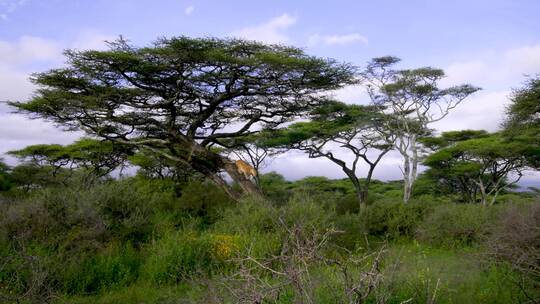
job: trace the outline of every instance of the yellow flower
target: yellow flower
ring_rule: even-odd
[[[234,252],[238,249],[237,241],[235,237],[230,235],[213,235],[212,237],[213,249],[214,253],[218,258],[225,259],[230,258]]]

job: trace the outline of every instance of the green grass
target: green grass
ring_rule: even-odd
[[[396,295],[396,300],[414,299],[414,303],[426,303],[427,299],[435,298],[437,303],[518,303],[526,300],[514,282],[517,277],[512,273],[503,267],[497,267],[483,262],[484,258],[481,248],[465,247],[454,249],[435,248],[413,241],[412,243],[390,245],[387,264],[397,263],[397,269],[393,273],[387,269],[387,277],[393,276],[394,286],[397,290]]]
[[[481,261],[482,249],[470,247],[457,249],[438,248],[420,244],[416,242],[401,242],[389,243],[383,271],[385,277],[382,289],[378,292],[387,294],[388,303],[398,303],[410,299],[414,299],[409,303],[429,303],[427,299],[435,299],[435,303],[454,303],[458,304],[477,303],[518,303],[526,300],[513,282],[516,277],[503,267],[489,266]],[[99,304],[118,303],[221,303],[211,296],[224,278],[220,276],[202,278],[198,283],[189,282],[167,285],[158,285],[148,280],[142,280],[124,288],[115,289],[91,296],[61,298],[57,303],[95,303]],[[316,303],[335,303],[339,287],[337,269],[329,266],[315,268],[311,276],[320,281],[315,291]],[[285,292],[278,303],[293,303],[293,298]]]
[[[204,302],[204,291],[201,287],[184,283],[172,286],[163,286],[159,287],[145,282],[140,282],[124,288],[110,291],[98,295],[90,296],[64,297],[59,298],[56,303],[89,304],[109,304],[126,303],[149,304],[197,303]]]

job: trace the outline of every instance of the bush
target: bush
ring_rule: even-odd
[[[226,232],[234,234],[242,234],[247,235],[251,233],[263,233],[275,231],[274,221],[278,215],[278,208],[270,204],[269,202],[252,198],[248,198],[238,203],[237,207],[224,210],[221,219],[214,224],[214,231]]]
[[[154,242],[147,248],[148,256],[144,269],[145,277],[158,284],[177,283],[187,278],[198,275],[209,275],[216,272],[224,273],[228,265],[227,261],[235,254],[239,247],[239,238],[234,236],[225,234],[197,234],[196,232],[182,231],[168,233],[165,237]]]
[[[488,256],[497,263],[507,263],[511,268],[519,273],[523,276],[523,280],[519,280],[521,284],[530,284],[535,290],[540,290],[540,203],[535,203],[522,206],[513,206],[505,210],[502,213],[499,220],[493,228],[493,232],[487,240]],[[524,291],[527,286],[521,286]]]
[[[347,213],[338,216],[335,221],[336,229],[341,232],[333,237],[333,242],[342,247],[352,250],[365,246],[366,240],[368,233],[367,227],[365,219],[361,215],[353,213]]]
[[[289,200],[292,191],[290,190],[291,182],[286,181],[283,176],[275,172],[271,172],[260,176],[260,185],[263,192],[266,198],[267,198],[272,202],[277,205],[281,205],[285,203]]]
[[[223,190],[212,183],[207,181],[200,181],[194,180],[182,187],[180,197],[176,203],[184,212],[194,216],[200,217],[204,219],[205,223],[210,224],[214,222],[221,217],[222,210],[233,205],[234,203]]]
[[[59,273],[59,281],[62,290],[68,294],[78,294],[95,293],[99,291],[113,289],[131,284],[138,278],[139,270],[141,263],[141,258],[137,251],[130,245],[112,244],[102,252],[90,254],[84,257],[78,256],[67,260],[59,260],[56,265],[60,266]]]
[[[417,232],[417,237],[421,240],[431,244],[450,247],[465,246],[469,246],[478,243],[486,237],[490,231],[489,224],[493,218],[493,214],[497,208],[487,208],[481,205],[463,204],[446,204],[438,207],[430,214],[426,218],[421,224]]]
[[[418,226],[426,215],[428,214],[435,204],[431,202],[417,200],[413,200],[406,204],[401,201],[391,200],[393,201],[380,201],[371,205],[364,211],[363,216],[366,220],[368,233],[375,236],[383,236],[392,238],[407,237],[413,237]]]

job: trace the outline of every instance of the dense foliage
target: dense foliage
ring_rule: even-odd
[[[436,68],[396,69],[397,57],[374,58],[362,72],[349,65],[306,55],[301,49],[239,40],[177,38],[161,39],[147,47],[135,47],[122,39],[112,43],[108,51],[67,51],[67,66],[33,76],[39,88],[33,98],[25,102],[11,102],[19,111],[53,121],[69,129],[81,129],[92,135],[68,145],[32,145],[9,153],[20,161],[12,167],[0,161],[0,302],[14,303],[536,303],[540,297],[540,200],[538,191],[517,191],[515,185],[525,170],[538,170],[540,151],[538,111],[540,80],[533,77],[513,93],[504,129],[493,134],[482,130],[460,130],[437,134],[428,126],[441,119],[478,88],[468,85],[439,88],[444,72]],[[269,158],[292,149],[304,151],[312,158],[324,158],[339,166],[348,178],[335,180],[317,175],[290,182],[277,172],[262,174],[261,169]],[[383,181],[372,179],[376,165],[393,149],[403,157],[403,180]],[[352,105],[329,99],[327,92],[355,83],[361,78],[370,98],[369,105]],[[428,168],[418,176],[420,161]],[[368,170],[359,173],[362,162]]]
[[[109,44],[111,49],[104,51],[65,51],[68,66],[35,75],[32,81],[40,87],[35,97],[26,102],[10,103],[23,112],[53,121],[70,129],[80,129],[92,135],[153,153],[190,168],[211,179],[235,198],[239,197],[217,172],[223,169],[248,193],[257,193],[257,189],[238,174],[227,157],[215,152],[212,147],[226,147],[224,140],[254,133],[263,128],[275,128],[325,102],[323,93],[355,82],[352,66],[331,60],[313,57],[296,48],[238,40],[177,38],[164,38],[147,47],[136,47],[121,39]]]
[[[279,298],[281,303],[293,303],[307,296],[298,291],[293,278],[295,273],[301,276],[300,282],[317,303],[347,303],[347,284],[376,284],[376,290],[365,294],[367,301],[387,300],[402,301],[412,298],[417,303],[434,296],[442,303],[507,303],[537,295],[534,287],[538,279],[533,272],[522,271],[526,258],[535,259],[535,252],[529,245],[539,246],[536,230],[519,229],[520,239],[529,244],[514,253],[499,243],[518,228],[510,224],[518,209],[528,214],[538,209],[537,197],[526,193],[499,196],[496,208],[454,204],[449,198],[421,195],[404,204],[400,201],[400,183],[372,182],[372,202],[359,212],[353,188],[347,180],[331,180],[313,177],[289,183],[274,173],[260,177],[266,195],[274,200],[246,200],[235,203],[219,188],[210,183],[195,180],[177,187],[172,179],[149,179],[141,176],[115,181],[81,181],[74,177],[65,185],[51,186],[24,194],[13,190],[1,197],[0,238],[1,245],[0,294],[3,301],[25,303],[59,302],[90,303],[167,303],[181,299],[209,303],[236,303],[240,294],[246,297],[262,296],[269,300]],[[340,274],[345,266],[350,275],[370,270],[372,259],[356,261],[381,252],[379,273],[368,281],[347,281]],[[247,285],[250,277],[280,289],[278,295],[258,285]],[[529,216],[525,227],[537,227],[539,218]],[[453,273],[461,267],[469,273],[458,281]],[[436,259],[457,264],[449,268]],[[314,249],[313,255],[300,254]],[[514,278],[524,285],[514,285]],[[478,288],[487,292],[476,294]]]

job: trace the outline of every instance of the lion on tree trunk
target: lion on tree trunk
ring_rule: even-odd
[[[246,179],[250,179],[251,175],[253,177],[257,177],[257,173],[255,169],[250,165],[246,162],[242,160],[236,160],[235,163],[238,173],[243,175]]]

